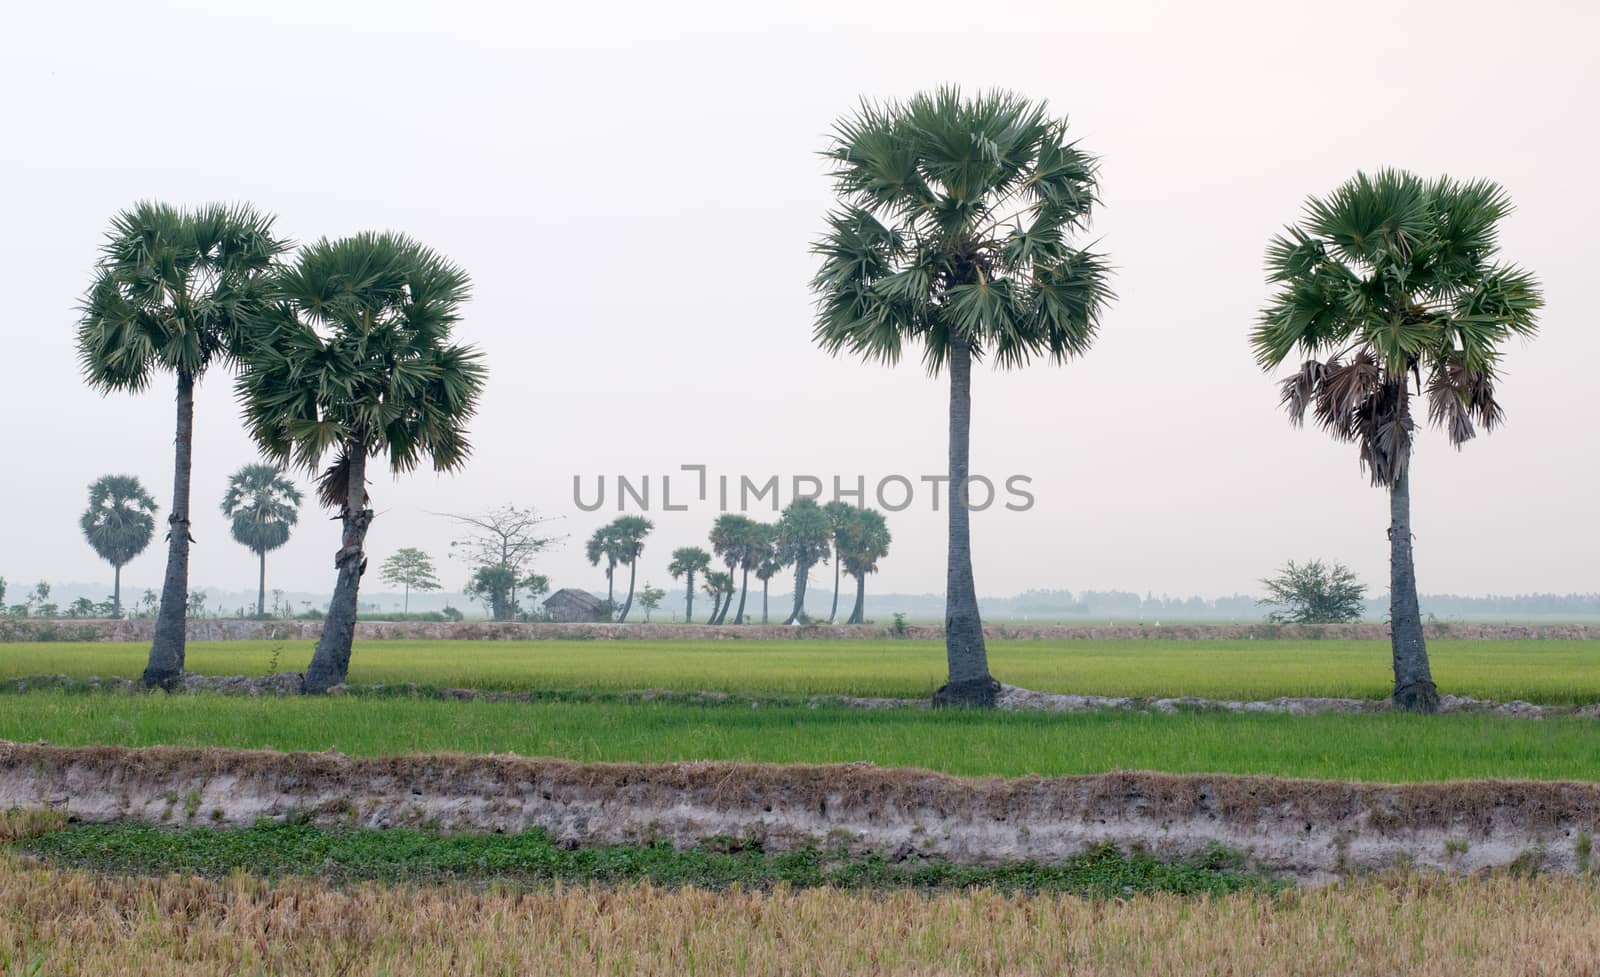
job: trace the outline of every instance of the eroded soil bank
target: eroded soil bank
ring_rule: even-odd
[[[79,820],[246,826],[261,818],[309,817],[319,823],[504,832],[541,828],[569,846],[667,841],[684,848],[715,839],[757,840],[770,850],[837,847],[899,859],[926,857],[970,864],[1058,860],[1093,845],[1141,846],[1163,856],[1193,855],[1219,844],[1248,855],[1256,867],[1314,883],[1357,871],[1407,865],[1460,873],[1498,866],[1573,872],[1589,867],[1591,839],[1600,824],[1600,784],[1490,781],[1405,785],[1381,785],[1235,776],[1122,773],[1063,778],[973,779],[866,765],[794,766],[719,763],[587,764],[509,756],[430,755],[380,758],[195,748],[60,747],[0,742],[0,808],[54,807]]]

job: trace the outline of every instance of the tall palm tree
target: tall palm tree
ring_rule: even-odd
[[[185,663],[185,623],[188,600],[189,506],[195,386],[214,362],[235,357],[246,325],[260,311],[262,282],[287,244],[273,235],[272,219],[246,206],[208,205],[192,211],[146,201],[114,217],[81,310],[77,336],[78,358],[89,384],[100,391],[143,392],[159,372],[171,372],[176,380],[176,417],[173,502],[168,519],[168,555],[154,637],[143,679],[147,686],[171,687],[181,678]]]
[[[738,573],[743,573],[739,589],[739,601],[734,624],[744,624],[744,611],[748,588],[749,571],[757,564],[759,546],[763,534],[759,523],[741,514],[726,513],[719,516],[715,522],[709,536],[713,552],[724,560],[728,567],[730,580]],[[729,607],[725,603],[716,624],[726,617]]]
[[[828,231],[813,249],[823,260],[811,284],[819,299],[814,335],[821,348],[893,364],[907,343],[920,343],[929,374],[949,373],[949,481],[946,633],[948,682],[935,696],[935,704],[993,706],[997,687],[989,672],[973,577],[968,507],[953,500],[964,497],[968,474],[972,363],[987,356],[1003,367],[1021,366],[1037,355],[1061,363],[1088,350],[1111,294],[1102,257],[1068,243],[1072,233],[1086,228],[1097,196],[1096,161],[1067,139],[1067,121],[1049,117],[1046,106],[1000,90],[968,99],[952,87],[901,102],[865,103],[838,124],[826,151],[840,205],[828,216]]]
[[[683,547],[673,550],[667,572],[675,579],[685,578],[686,592],[686,604],[685,623],[692,623],[692,612],[695,589],[695,575],[704,573],[710,565],[711,555],[699,547]]]
[[[823,509],[828,524],[829,542],[832,552],[832,560],[835,571],[832,601],[828,620],[830,625],[836,622],[841,580],[841,566],[838,543],[840,531],[852,517],[855,508],[841,501],[835,500],[824,504]]]
[[[892,539],[883,514],[877,510],[861,508],[853,510],[852,517],[842,528],[840,536],[841,557],[847,573],[856,579],[857,586],[854,606],[847,624],[864,624],[864,579],[866,574],[876,572],[878,561],[887,555]]]
[[[302,495],[279,465],[257,463],[244,466],[232,475],[221,508],[223,514],[231,518],[231,533],[234,539],[258,556],[258,616],[265,616],[265,555],[287,543],[297,519]]]
[[[146,548],[153,535],[158,505],[136,477],[125,475],[105,475],[90,484],[88,506],[79,521],[86,539],[97,554],[114,567],[113,617],[121,618],[120,589],[120,574],[122,567]]]
[[[787,564],[779,548],[779,526],[770,524],[759,524],[760,533],[756,541],[756,551],[754,555],[755,573],[762,586],[762,613],[761,622],[764,626],[769,623],[769,589],[771,579],[783,570]]]
[[[801,497],[796,499],[784,509],[777,526],[776,546],[780,566],[792,565],[795,569],[795,579],[793,607],[784,624],[796,624],[804,612],[804,605],[810,568],[817,562],[828,557],[831,537],[829,519],[822,507],[813,499]]]
[[[366,487],[368,458],[383,457],[396,475],[414,470],[426,460],[436,472],[459,470],[471,452],[464,425],[473,416],[487,374],[476,348],[449,342],[462,305],[470,295],[470,279],[462,269],[403,235],[367,233],[335,241],[322,240],[302,250],[295,264],[273,277],[273,304],[254,338],[238,385],[251,433],[269,459],[316,472],[331,453],[333,461],[317,478],[320,501],[339,512],[342,528],[341,545],[335,555],[338,581],[305,682],[307,692],[319,692],[346,680],[353,639],[360,579],[367,565],[364,544],[373,516]]]
[[[631,609],[635,590],[637,563],[643,549],[645,537],[653,530],[653,522],[641,516],[622,516],[610,523],[609,536],[615,541],[619,562],[628,566],[630,575],[627,596],[618,617],[618,621],[625,621]]]
[[[1278,288],[1251,335],[1259,365],[1270,371],[1295,352],[1307,359],[1298,372],[1282,383],[1282,403],[1297,426],[1308,411],[1336,439],[1357,445],[1360,464],[1390,496],[1391,626],[1395,708],[1436,712],[1439,698],[1429,665],[1418,603],[1410,515],[1410,469],[1415,423],[1411,398],[1426,396],[1429,419],[1457,448],[1475,435],[1478,424],[1490,431],[1504,419],[1495,395],[1500,344],[1513,335],[1533,336],[1542,300],[1537,280],[1527,271],[1497,261],[1497,223],[1512,209],[1508,195],[1489,181],[1423,180],[1409,173],[1389,170],[1359,174],[1325,198],[1309,198],[1303,220],[1272,240],[1267,250],[1268,279]]]

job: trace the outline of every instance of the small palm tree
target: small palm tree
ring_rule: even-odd
[[[717,571],[707,570],[703,577],[702,590],[713,599],[713,606],[707,624],[718,624],[726,610],[725,599],[730,597],[734,588],[731,575]]]
[[[474,415],[486,374],[477,349],[449,342],[461,307],[470,295],[470,278],[459,267],[403,235],[367,233],[336,241],[322,240],[302,250],[296,263],[273,278],[273,304],[253,339],[238,385],[251,433],[269,459],[317,472],[319,500],[340,512],[342,543],[335,555],[338,581],[305,682],[307,692],[320,692],[346,679],[353,640],[360,579],[366,567],[365,541],[373,516],[366,487],[368,458],[383,457],[394,474],[410,472],[426,462],[441,473],[460,469],[471,452],[464,425]]]
[[[214,362],[236,357],[245,328],[261,309],[261,285],[287,244],[273,235],[271,219],[245,206],[212,205],[191,211],[156,203],[142,203],[114,218],[83,305],[77,336],[78,358],[90,386],[102,391],[142,392],[159,372],[172,372],[176,381],[176,424],[173,502],[169,517],[167,564],[153,641],[144,677],[145,685],[170,687],[181,677],[185,662],[185,622],[188,600],[189,506],[195,385]]]
[[[1497,224],[1512,208],[1507,194],[1491,181],[1424,180],[1408,173],[1389,170],[1356,176],[1325,198],[1308,200],[1304,220],[1273,239],[1267,250],[1268,279],[1279,288],[1251,334],[1258,361],[1265,370],[1277,367],[1293,352],[1307,358],[1300,370],[1282,383],[1282,402],[1297,426],[1309,411],[1334,438],[1357,445],[1361,467],[1390,495],[1391,627],[1395,707],[1430,713],[1438,708],[1438,691],[1431,677],[1417,596],[1410,517],[1410,468],[1414,431],[1413,396],[1427,397],[1429,422],[1444,428],[1455,447],[1502,422],[1503,411],[1495,396],[1499,345],[1513,335],[1532,336],[1542,301],[1537,280],[1527,271],[1497,262]]]
[[[232,475],[220,510],[231,519],[231,533],[234,539],[258,556],[258,617],[265,616],[265,558],[267,553],[285,545],[297,520],[302,495],[279,465],[258,463],[244,466]]]
[[[852,518],[843,526],[840,536],[841,556],[846,572],[856,579],[857,586],[854,606],[847,624],[864,624],[864,578],[869,573],[876,572],[878,561],[886,556],[892,539],[883,514],[876,509],[854,509]]]
[[[80,519],[80,525],[86,539],[97,554],[114,567],[113,617],[121,618],[120,589],[120,573],[122,568],[147,547],[153,536],[158,505],[136,477],[125,475],[105,475],[90,485],[88,506]]]
[[[611,535],[612,524],[608,524],[595,530],[587,542],[585,549],[586,556],[592,566],[599,566],[603,559],[606,563],[605,573],[608,587],[607,605],[614,608],[614,574],[623,552],[620,542]]]
[[[702,574],[710,567],[711,555],[699,547],[684,547],[673,550],[668,568],[669,573],[674,579],[685,578],[686,602],[685,623],[692,623],[692,613],[696,574]]]
[[[645,538],[653,529],[653,524],[649,519],[639,516],[623,516],[613,521],[607,528],[607,536],[613,543],[618,562],[628,566],[630,574],[627,596],[618,617],[618,621],[625,621],[631,609],[634,597],[638,558],[642,553]]]
[[[829,542],[832,552],[832,560],[835,571],[832,601],[828,620],[830,625],[836,622],[841,580],[841,564],[838,544],[840,531],[852,517],[855,508],[846,503],[834,499],[822,506],[828,523]]]
[[[762,585],[762,613],[761,622],[764,626],[769,623],[769,593],[770,581],[788,565],[778,546],[779,526],[767,524],[759,524],[761,532],[756,544],[756,552],[754,556],[756,576]]]
[[[1019,367],[1038,355],[1061,363],[1088,350],[1110,294],[1102,258],[1070,244],[1072,233],[1086,228],[1097,193],[1096,162],[1068,139],[1066,120],[1049,117],[1046,106],[1003,91],[970,98],[949,87],[902,103],[866,104],[840,122],[826,151],[840,205],[828,216],[828,230],[813,250],[823,258],[811,285],[819,297],[814,339],[829,353],[849,352],[867,359],[895,364],[908,344],[920,344],[929,373],[949,372],[949,481],[946,637],[949,682],[935,695],[935,704],[994,706],[997,685],[989,672],[972,570],[968,507],[953,500],[964,499],[968,476],[972,362],[988,357],[1000,367]]]

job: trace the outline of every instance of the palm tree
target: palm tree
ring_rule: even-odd
[[[1047,115],[1046,106],[1003,91],[967,99],[955,88],[947,88],[900,103],[865,103],[839,123],[826,152],[840,204],[828,217],[828,231],[813,249],[823,260],[811,284],[819,299],[814,338],[829,353],[849,352],[869,360],[896,363],[907,342],[920,342],[929,374],[949,373],[949,480],[946,636],[949,682],[935,694],[935,704],[993,706],[998,684],[990,677],[972,570],[968,507],[954,501],[964,497],[968,473],[972,362],[988,356],[1001,367],[1021,366],[1037,355],[1061,363],[1088,350],[1111,294],[1102,257],[1069,244],[1070,233],[1086,228],[1097,195],[1096,161],[1067,140],[1067,122]]]
[[[702,588],[714,601],[711,614],[708,619],[708,624],[719,624],[726,611],[725,599],[730,598],[734,588],[732,575],[718,571],[706,570]]]
[[[364,544],[373,516],[366,487],[368,458],[385,456],[393,473],[412,472],[426,460],[435,471],[455,471],[471,453],[464,425],[473,415],[487,374],[475,348],[449,343],[461,304],[470,296],[470,279],[462,269],[403,235],[367,233],[335,241],[322,240],[304,249],[295,264],[274,277],[272,307],[252,345],[238,385],[251,433],[269,458],[316,472],[331,453],[334,461],[318,477],[320,501],[340,512],[342,543],[335,555],[337,584],[305,682],[306,692],[319,692],[346,680],[355,626],[359,583],[366,566]]]
[[[605,572],[608,588],[607,605],[614,610],[614,573],[623,551],[617,540],[609,534],[613,524],[608,524],[595,530],[586,544],[586,556],[592,566],[599,566],[602,559],[608,561]]]
[[[770,580],[785,568],[787,564],[779,549],[779,526],[767,524],[758,524],[760,531],[754,556],[756,574],[762,585],[762,615],[761,622],[764,626],[769,623],[768,601]]]
[[[675,579],[685,578],[686,592],[686,604],[685,623],[692,623],[692,611],[695,588],[695,575],[706,571],[710,565],[711,555],[699,547],[684,547],[673,550],[667,572]]]
[[[157,621],[144,679],[146,686],[170,688],[181,678],[185,663],[185,623],[188,598],[189,506],[195,385],[214,362],[235,357],[243,330],[260,309],[262,279],[288,245],[272,235],[272,220],[245,206],[208,205],[192,211],[146,201],[114,218],[83,304],[77,335],[78,356],[89,385],[103,392],[146,390],[160,371],[172,372],[176,386],[176,423],[173,502],[168,521],[168,555]]]
[[[627,597],[618,617],[618,621],[625,621],[631,609],[634,595],[638,557],[642,554],[645,537],[653,530],[653,524],[649,519],[639,516],[622,516],[612,522],[608,528],[608,537],[614,541],[618,562],[628,565],[630,573]]]
[[[841,567],[838,542],[840,531],[852,517],[855,508],[841,501],[835,500],[824,504],[823,509],[828,525],[829,541],[832,551],[832,560],[835,570],[832,601],[829,617],[829,624],[835,623],[839,601],[839,593],[841,581]]]
[[[828,557],[831,533],[828,517],[821,506],[813,499],[801,497],[795,500],[784,510],[778,523],[776,545],[780,559],[780,565],[793,565],[795,569],[795,580],[793,609],[784,624],[796,624],[803,613],[809,570],[815,563]]]
[[[224,515],[231,518],[231,533],[234,539],[259,557],[257,617],[265,616],[265,555],[286,543],[297,520],[301,494],[279,465],[258,463],[244,466],[232,475],[221,508]]]
[[[864,575],[877,571],[877,562],[886,556],[892,539],[882,513],[875,509],[853,509],[852,518],[842,527],[840,542],[846,572],[856,578],[857,586],[854,606],[847,624],[864,624]]]
[[[1279,287],[1251,335],[1259,364],[1270,371],[1295,352],[1307,359],[1298,372],[1282,383],[1282,401],[1293,423],[1302,425],[1307,409],[1335,439],[1357,445],[1360,464],[1390,496],[1391,626],[1395,708],[1436,712],[1439,694],[1431,677],[1417,597],[1410,516],[1410,464],[1415,426],[1411,398],[1427,396],[1429,420],[1458,448],[1475,435],[1477,424],[1490,431],[1504,418],[1494,392],[1500,344],[1513,335],[1533,336],[1542,299],[1533,274],[1497,261],[1497,224],[1512,208],[1504,189],[1489,181],[1423,180],[1409,173],[1387,170],[1371,175],[1360,173],[1325,198],[1309,198],[1303,221],[1272,240],[1267,251],[1268,280]]]
[[[749,571],[755,567],[758,557],[757,549],[763,536],[760,524],[741,514],[725,513],[717,518],[709,537],[713,552],[724,560],[729,569],[730,581],[738,570],[743,572],[739,592],[740,596],[734,624],[743,624],[745,603],[748,592]],[[724,604],[716,624],[727,615],[728,606]]]
[[[99,556],[114,567],[113,617],[121,618],[120,589],[120,574],[122,567],[146,548],[153,535],[158,505],[136,477],[125,475],[105,475],[89,485],[89,503],[80,520],[80,525],[86,539]]]

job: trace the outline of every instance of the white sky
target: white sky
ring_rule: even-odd
[[[1598,6],[1586,3],[1099,4],[795,3],[151,3],[9,3],[0,18],[0,265],[6,299],[0,441],[7,462],[0,518],[0,572],[14,583],[110,579],[75,527],[88,482],[104,472],[135,473],[169,507],[172,388],[103,398],[82,386],[73,354],[74,312],[109,217],[136,199],[253,201],[297,241],[386,227],[407,232],[466,266],[477,286],[460,335],[486,349],[492,373],[465,473],[377,481],[372,562],[407,544],[445,555],[450,525],[428,514],[520,501],[561,517],[573,540],[543,563],[556,585],[603,586],[581,557],[581,541],[601,519],[572,505],[572,476],[661,474],[697,462],[716,474],[914,475],[944,471],[946,390],[909,361],[893,371],[826,356],[812,346],[809,248],[831,199],[817,149],[859,96],[901,96],[942,83],[1008,87],[1048,101],[1103,164],[1104,206],[1096,225],[1121,293],[1090,356],[1069,366],[975,375],[973,470],[1032,476],[1036,508],[974,517],[979,593],[1054,587],[1216,594],[1246,591],[1283,559],[1322,556],[1348,561],[1379,592],[1386,586],[1386,501],[1358,472],[1354,449],[1288,425],[1249,353],[1246,334],[1265,295],[1261,255],[1269,235],[1358,168],[1387,165],[1502,181],[1520,207],[1503,229],[1505,255],[1539,272],[1548,296],[1542,336],[1510,352],[1501,392],[1510,423],[1457,454],[1430,432],[1417,453],[1414,495],[1420,586],[1426,592],[1595,591],[1597,538],[1594,262]],[[217,511],[228,473],[252,459],[225,374],[207,379],[198,402],[193,583],[249,589],[256,569]],[[896,539],[876,592],[943,589],[943,516],[920,506],[889,518]],[[331,590],[336,527],[309,509],[295,538],[269,561],[269,587]],[[667,586],[667,551],[703,540],[713,509],[658,516],[640,576]],[[125,573],[131,587],[158,586],[165,550],[157,541]],[[446,564],[446,583],[458,587],[466,570]]]

